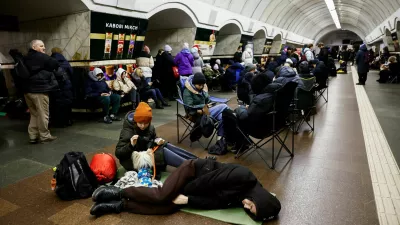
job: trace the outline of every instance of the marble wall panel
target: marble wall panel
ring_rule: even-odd
[[[265,43],[266,38],[261,38],[259,39],[255,39],[253,40],[254,46],[254,55],[258,55],[262,54]]]
[[[216,46],[214,51],[214,55],[232,55],[236,52],[237,48],[240,44],[241,34],[235,34],[233,35],[218,35],[217,40]]]

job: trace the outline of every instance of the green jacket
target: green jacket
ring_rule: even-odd
[[[208,89],[206,83],[202,91],[197,91],[191,83],[193,76],[191,76],[186,80],[185,84],[185,88],[183,92],[183,100],[186,105],[190,106],[189,110],[188,108],[188,113],[193,116],[197,114],[197,109],[202,109],[205,105],[206,104],[210,103],[208,92]]]
[[[125,118],[118,143],[117,143],[115,155],[119,160],[121,165],[128,171],[134,168],[132,159],[132,155],[133,151],[145,151],[149,148],[153,148],[156,144],[153,142],[156,138],[156,132],[154,126],[150,124],[146,130],[141,130],[133,121],[133,112],[128,112]],[[155,153],[155,160],[156,166],[161,168],[162,171],[165,166],[164,157],[162,146]],[[132,145],[130,140],[133,135],[139,135],[136,145]]]

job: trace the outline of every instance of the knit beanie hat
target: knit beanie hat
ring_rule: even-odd
[[[172,49],[169,45],[165,45],[164,47],[164,51],[168,52],[173,50]]]
[[[245,70],[248,72],[256,69],[256,66],[254,64],[250,63],[248,63],[247,65],[246,63]]]
[[[143,49],[143,51],[144,51],[149,54],[150,54],[150,50],[148,46],[146,44]]]
[[[220,59],[217,59],[216,62],[216,64],[220,65],[221,63]]]
[[[191,50],[191,53],[197,53],[198,51],[199,50],[195,47],[194,46]]]
[[[198,84],[204,84],[206,83],[206,79],[204,75],[202,74],[204,73],[199,72],[195,74],[194,75],[192,81],[192,83],[193,85]]]
[[[150,123],[152,119],[152,110],[150,106],[146,103],[144,102],[140,102],[134,114],[134,121],[137,123]]]
[[[183,46],[183,49],[189,49],[189,45],[186,41]]]
[[[307,61],[304,61],[300,63],[299,68],[299,72],[304,74],[308,74],[310,72],[309,65]]]

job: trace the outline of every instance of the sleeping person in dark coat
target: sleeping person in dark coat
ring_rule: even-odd
[[[219,209],[235,207],[242,207],[253,219],[262,221],[271,219],[277,216],[281,208],[279,200],[272,194],[263,188],[253,173],[245,167],[239,165],[220,163],[213,160],[195,159],[197,160],[187,160],[176,170],[169,175],[162,187],[153,188],[141,187],[130,187],[122,190],[114,186],[104,186],[97,189],[93,194],[92,198],[96,203],[91,209],[90,214],[98,216],[110,213],[119,213],[123,211],[127,211],[139,214],[154,214],[156,215],[173,213],[183,206],[188,205],[189,207],[203,209]]]

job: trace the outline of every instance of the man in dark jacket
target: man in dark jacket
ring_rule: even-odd
[[[28,131],[30,138],[30,143],[45,142],[50,142],[56,139],[57,137],[51,135],[48,128],[49,118],[49,93],[58,89],[58,85],[53,72],[59,67],[59,63],[56,60],[45,54],[45,44],[40,40],[32,40],[29,51],[26,57],[24,58],[25,64],[30,74],[29,78],[23,80],[22,85],[26,102],[28,106],[31,116]]]
[[[230,60],[229,63],[230,66],[226,69],[226,71],[223,75],[221,81],[222,84],[221,85],[223,89],[232,89],[233,86],[238,82],[237,80],[236,73],[240,73],[239,74],[245,69],[239,62],[235,62],[232,60]]]
[[[158,145],[164,145],[164,140],[160,138],[156,138],[156,132],[155,127],[151,125],[152,115],[152,109],[147,103],[141,102],[135,112],[129,112],[125,117],[119,140],[116,147],[115,155],[119,160],[121,165],[128,171],[129,171],[134,169],[132,158],[133,151],[141,152],[153,148]],[[157,150],[154,154],[157,169],[165,169],[165,165],[169,165],[175,167],[177,167],[182,164],[185,160],[198,158],[196,156],[184,150],[168,144],[163,148]]]
[[[235,207],[242,207],[253,219],[261,221],[273,219],[277,216],[281,209],[281,205],[278,199],[272,194],[262,187],[253,173],[245,167],[238,165],[221,163],[211,160],[198,159],[196,160],[187,160],[176,170],[169,175],[161,188],[131,187],[122,190],[114,186],[105,186],[98,189],[93,193],[93,199],[96,203],[91,209],[90,214],[100,216],[109,213],[119,213],[122,211],[127,211],[139,214],[169,214],[175,212],[182,206],[188,205],[190,207],[204,209],[219,209]]]
[[[177,97],[177,90],[176,83],[178,79],[174,77],[173,69],[172,68],[177,65],[175,65],[174,59],[172,55],[171,56],[172,49],[169,45],[165,45],[164,50],[164,51],[161,55],[161,57],[156,59],[157,63],[160,63],[159,69],[158,73],[160,73],[159,78],[161,84],[161,88],[160,89],[163,95],[163,96],[168,97],[169,100],[174,99]]]
[[[360,49],[357,53],[355,60],[356,60],[358,76],[359,78],[359,82],[355,84],[357,85],[365,85],[365,83],[367,79],[367,74],[369,71],[369,63],[367,47],[364,43],[360,47]]]
[[[318,86],[315,88],[320,89],[322,89],[327,87],[327,81],[329,73],[329,71],[324,62],[322,61],[315,60],[311,62],[314,68],[311,73],[312,74],[316,77],[316,82]]]
[[[120,100],[121,98],[119,94],[113,94],[105,81],[104,75],[102,70],[98,68],[94,68],[94,70],[89,72],[89,78],[86,84],[86,89],[85,87],[86,95],[88,98],[96,101],[101,103],[103,107],[103,113],[104,115],[103,122],[109,124],[113,121],[122,121],[117,115],[120,105]],[[111,114],[109,109],[112,105]]]
[[[286,49],[282,50],[280,58],[277,60],[278,64],[279,65],[283,65],[286,61],[286,59],[291,57],[293,50],[294,49],[290,46],[289,45]]]

